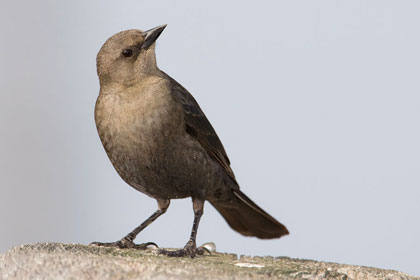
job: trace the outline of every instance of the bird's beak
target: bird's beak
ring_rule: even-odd
[[[164,24],[143,32],[144,40],[144,42],[142,46],[142,49],[147,49],[155,42],[167,25],[165,24]]]

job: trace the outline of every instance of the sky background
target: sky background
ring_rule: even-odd
[[[93,241],[117,241],[156,210],[156,202],[125,184],[110,164],[97,134],[93,116],[94,106],[99,90],[95,61],[97,52],[106,39],[118,31],[134,28],[147,29],[166,23],[167,27],[157,42],[157,65],[183,85],[195,96],[223,142],[242,190],[267,211],[287,226],[291,234],[285,238],[267,241],[244,237],[230,229],[221,216],[207,203],[198,234],[198,244],[213,240],[220,252],[234,252],[239,254],[285,256],[395,269],[420,276],[420,70],[419,1],[314,1],[2,1],[0,5],[0,222],[0,252],[23,243],[50,241],[88,244]],[[193,219],[192,205],[189,199],[172,201],[169,211],[139,235],[137,242],[154,241],[162,247],[182,247],[188,239]]]

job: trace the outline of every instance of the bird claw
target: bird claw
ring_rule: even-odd
[[[206,249],[204,249],[200,247],[192,249],[182,249],[174,251],[170,251],[166,250],[163,249],[159,250],[159,254],[161,254],[165,255],[169,257],[184,257],[188,256],[192,258],[196,257],[196,255],[203,255],[204,253],[204,251],[209,251]]]
[[[157,244],[153,242],[142,243],[140,244],[136,244],[132,241],[122,238],[124,239],[114,242],[93,242],[88,245],[90,245],[103,247],[107,247],[125,249],[130,249],[130,248],[139,250],[143,250],[150,249],[152,246],[156,248],[159,248]]]
[[[164,250],[166,249],[160,249],[158,253],[170,257],[184,257],[188,256],[192,258],[196,257],[198,255],[202,255],[206,252],[210,254],[211,254],[211,250],[205,246],[204,245],[197,248],[195,243],[190,243],[190,242],[186,244],[186,246],[182,249],[174,251]]]

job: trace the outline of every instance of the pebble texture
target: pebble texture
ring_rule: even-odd
[[[155,279],[344,279],[420,279],[400,272],[375,268],[320,262],[282,257],[277,258],[269,257],[249,257],[243,256],[239,258],[234,254],[213,253],[193,258],[173,258],[157,255],[156,250],[139,251],[132,249],[120,249],[106,248],[76,244],[41,243],[19,246],[12,249],[0,256],[0,279]]]

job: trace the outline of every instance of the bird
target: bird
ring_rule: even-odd
[[[161,25],[146,31],[132,29],[119,32],[107,39],[98,53],[96,61],[100,87],[99,95],[95,105],[95,121],[100,140],[112,164],[119,175],[127,184],[157,201],[158,208],[150,217],[120,240],[115,242],[94,242],[90,244],[100,246],[144,249],[152,243],[135,244],[134,240],[140,232],[168,210],[171,199],[192,198],[194,217],[190,238],[183,248],[175,251],[160,249],[159,254],[175,257],[194,256],[203,254],[204,250],[196,245],[196,237],[199,224],[204,208],[204,202],[208,201],[223,217],[231,228],[243,235],[266,239],[279,238],[289,233],[286,227],[262,209],[241,191],[224,148],[213,127],[192,95],[182,85],[158,68],[155,53],[156,41],[167,25]]]

